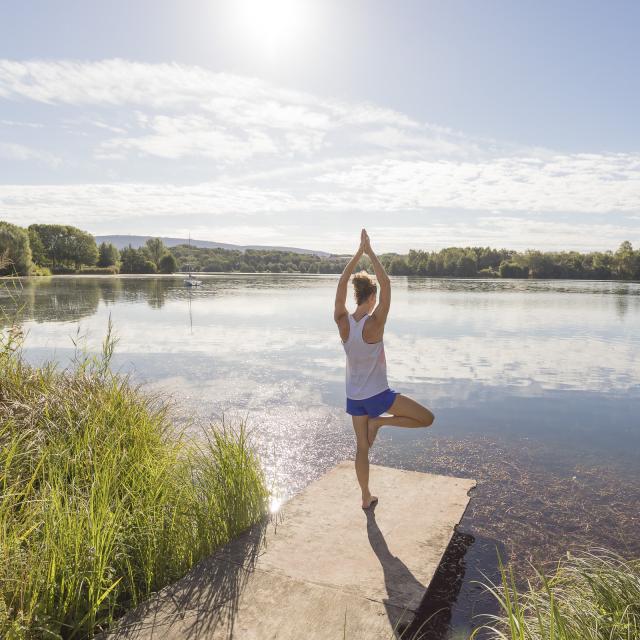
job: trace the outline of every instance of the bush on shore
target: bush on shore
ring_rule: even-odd
[[[237,429],[211,427],[202,442],[177,431],[168,417],[168,405],[144,394],[125,377],[108,369],[114,342],[109,329],[101,357],[82,357],[64,371],[50,363],[37,368],[25,363],[20,353],[21,331],[15,326],[0,333],[0,575],[0,638],[89,638],[153,592],[183,576],[191,566],[258,520],[266,512],[268,496],[260,464],[248,442],[244,424]]]
[[[118,273],[118,267],[114,265],[104,267],[82,267],[77,273],[81,275],[113,275]]]
[[[501,586],[491,585],[487,587],[498,601],[501,611],[498,616],[490,616],[487,624],[475,630],[472,638],[481,633],[498,640],[637,640],[640,636],[640,560],[626,560],[610,550],[597,549],[576,554],[567,553],[566,559],[559,562],[554,573],[549,576],[536,570],[536,581],[529,581],[526,591],[517,589],[512,571],[507,569],[500,563],[502,582]]]
[[[75,267],[68,265],[58,265],[50,268],[53,275],[72,275],[77,273],[77,269]]]
[[[48,267],[44,267],[36,264],[34,264],[31,271],[30,275],[35,276],[50,276],[52,275],[51,271]]]

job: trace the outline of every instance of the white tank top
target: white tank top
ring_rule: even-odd
[[[358,322],[348,313],[349,323],[349,335],[347,341],[342,343],[347,356],[346,369],[346,394],[349,399],[359,400],[371,397],[385,390],[389,387],[387,379],[386,362],[383,341],[371,344],[364,341],[362,333],[365,322],[369,315],[365,314]]]

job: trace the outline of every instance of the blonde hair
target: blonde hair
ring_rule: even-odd
[[[366,271],[362,271],[354,275],[353,279],[354,293],[357,305],[359,305],[365,302],[372,294],[377,292],[377,285],[374,279]]]

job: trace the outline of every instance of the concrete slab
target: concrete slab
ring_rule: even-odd
[[[371,465],[370,484],[380,503],[373,509],[362,511],[353,461],[343,461],[284,505],[276,518],[258,524],[196,566],[185,578],[161,591],[154,598],[125,617],[110,638],[147,639],[298,638],[391,638],[400,618],[408,623],[419,605],[445,551],[455,527],[460,520],[469,501],[468,491],[476,485],[474,480],[420,473]]]

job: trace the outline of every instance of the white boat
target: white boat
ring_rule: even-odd
[[[198,286],[202,284],[202,281],[197,279],[192,276],[191,272],[190,265],[186,265],[189,266],[189,270],[188,277],[183,280],[184,284],[189,287],[193,287]],[[190,236],[190,232],[189,235],[189,248],[191,245]]]

